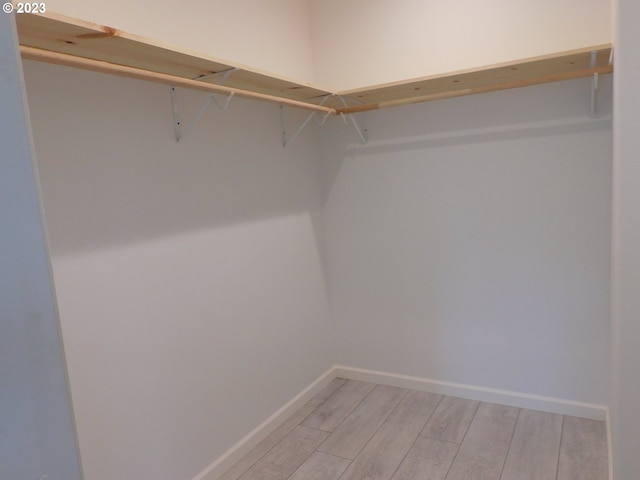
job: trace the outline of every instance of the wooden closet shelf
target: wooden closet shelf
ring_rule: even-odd
[[[340,92],[335,92],[313,84],[294,80],[212,57],[178,49],[115,29],[51,13],[41,15],[29,14],[16,15],[21,51],[24,58],[32,59],[132,77],[219,93],[233,93],[239,96],[289,105],[327,113],[351,113],[465,95],[520,87],[613,72],[613,66],[609,63],[612,45],[601,45],[462,71]],[[327,95],[342,95],[350,106],[345,108],[338,96],[324,100],[324,105],[319,105]]]
[[[604,74],[613,72],[613,65],[609,63],[612,49],[611,44],[606,44],[575,50],[472,69],[342,92],[340,94],[361,104],[344,109],[339,109],[339,112],[350,113],[453,97],[501,90],[590,76],[596,73]],[[592,51],[594,56],[592,64]]]
[[[170,77],[195,82],[203,86],[190,85],[194,88],[207,89],[207,85],[222,85],[250,98],[255,94],[257,99],[273,101],[290,100],[305,103],[299,106],[333,113],[333,109],[318,108],[312,100],[317,97],[321,98],[332,93],[312,84],[299,82],[237,64],[175,48],[112,28],[51,13],[41,15],[29,14],[16,15],[19,40],[25,58],[44,61],[139,78],[144,78],[144,71],[149,73],[148,80],[169,83]],[[225,79],[225,72],[233,70]],[[72,56],[81,60],[74,63]],[[215,92],[221,90],[208,89]]]

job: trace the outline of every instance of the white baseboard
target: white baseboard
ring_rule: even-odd
[[[370,382],[459,397],[469,399],[511,406],[605,421],[607,410],[606,406],[524,393],[441,381],[377,371],[343,366],[335,366],[335,376],[350,379]]]
[[[606,406],[504,390],[447,382],[391,373],[336,365],[331,368],[242,439],[200,473],[192,480],[216,480],[309,400],[336,377],[364,381],[386,385],[453,396],[487,402],[597,420],[606,421],[609,439],[609,458],[611,459],[611,441],[609,412]]]
[[[608,467],[609,475],[608,480],[614,480],[613,455],[613,437],[610,410],[608,407],[606,410],[606,422],[607,432],[608,454]]]
[[[310,400],[316,394],[336,377],[335,372],[335,367],[332,367],[306,388],[274,413],[244,437],[220,457],[192,479],[195,480],[215,480],[230,468],[249,452],[253,448],[271,433],[294,413]]]

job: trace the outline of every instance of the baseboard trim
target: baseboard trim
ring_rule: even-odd
[[[310,385],[279,409],[263,422],[250,432],[205,469],[193,478],[193,480],[215,480],[229,469],[301,407],[305,404],[335,378],[335,367],[332,367]]]
[[[614,480],[613,454],[613,438],[611,418],[611,411],[607,406],[606,411],[606,424],[607,432],[608,454],[608,461],[609,475],[608,480]]]
[[[611,469],[611,439],[609,410],[606,406],[543,396],[436,380],[372,370],[336,365],[327,371],[248,434],[191,480],[216,480],[309,400],[336,377],[369,382],[434,393],[499,404],[597,420],[606,421],[608,430],[610,471],[610,480],[612,480]]]
[[[371,370],[342,366],[335,366],[335,376],[354,380],[358,380],[411,389],[454,396],[469,399],[555,413],[605,421],[607,420],[607,410],[606,406],[524,393],[435,380]]]

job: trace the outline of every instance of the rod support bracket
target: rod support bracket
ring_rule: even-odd
[[[591,81],[591,89],[589,115],[591,118],[595,118],[598,114],[598,104],[599,82],[599,75],[597,72],[593,74]],[[595,68],[596,64],[597,56],[597,51],[592,51],[590,55],[590,68]]]
[[[177,104],[177,92],[176,87],[170,87],[170,94],[173,120],[176,142],[180,143],[192,130],[197,125],[212,102],[216,104],[219,109],[223,111],[227,109],[232,99],[235,95],[235,92],[231,92],[228,96],[224,97],[227,99],[221,104],[217,99],[215,94],[208,94],[202,106],[192,121],[183,129],[184,125],[178,113]]]
[[[283,148],[285,147],[295,140],[297,137],[309,123],[313,119],[314,119],[319,112],[315,111],[312,111],[301,124],[291,137],[287,140],[287,131],[285,123],[284,109],[284,105],[280,105],[281,140]],[[326,112],[321,119],[315,121],[320,125],[324,124],[331,112]],[[330,98],[335,94],[331,94],[324,97],[319,104],[321,106]]]
[[[362,144],[365,145],[368,143],[368,129],[364,125],[364,120],[365,118],[363,113],[361,118],[363,125],[361,126],[359,125],[353,113],[348,113],[350,114],[339,113],[346,125],[348,121],[350,121],[354,127],[359,137]],[[339,98],[345,109],[349,107],[346,100],[343,96],[339,96]]]

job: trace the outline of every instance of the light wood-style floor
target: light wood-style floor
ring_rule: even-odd
[[[337,378],[222,476],[222,480],[508,480],[608,480],[606,429],[604,422],[480,402],[406,389]]]

